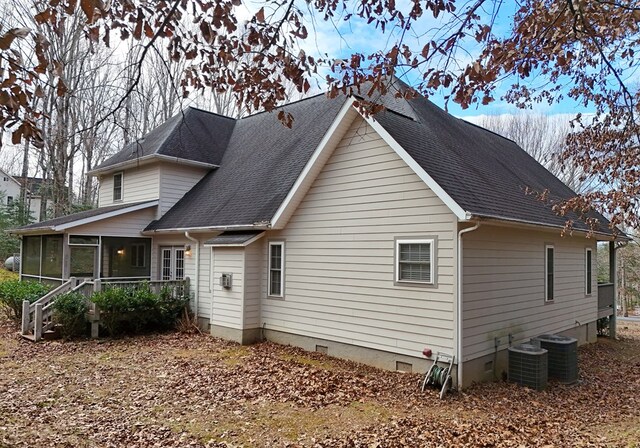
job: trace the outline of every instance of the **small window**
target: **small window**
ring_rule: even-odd
[[[133,244],[131,247],[131,266],[141,268],[145,267],[145,244]]]
[[[114,174],[113,179],[113,200],[116,201],[121,201],[123,197],[123,173],[122,172]]]
[[[3,176],[3,179],[5,182],[8,181],[8,177],[7,176]]]
[[[269,242],[269,287],[268,296],[283,297],[284,281],[284,242]]]
[[[545,301],[550,301],[554,300],[554,280],[555,276],[554,273],[555,271],[554,246],[548,244],[545,248]]]
[[[11,196],[7,196],[7,205],[10,206],[13,204],[14,200],[15,199]]]
[[[418,283],[427,284],[433,284],[434,272],[433,267],[433,240],[396,240],[396,282]]]
[[[586,280],[585,289],[585,295],[592,295],[592,249],[587,247],[585,255],[585,282]]]

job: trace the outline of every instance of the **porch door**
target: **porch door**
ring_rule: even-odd
[[[161,280],[180,280],[184,279],[184,255],[185,251],[183,246],[176,246],[172,247],[161,247],[161,273],[160,271]]]

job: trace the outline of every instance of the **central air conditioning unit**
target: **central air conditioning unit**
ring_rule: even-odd
[[[575,383],[578,379],[577,339],[565,336],[550,334],[546,334],[535,338],[536,343],[540,343],[540,347],[548,351],[548,373],[549,377],[557,379],[562,383],[567,384]]]
[[[547,385],[548,373],[548,351],[532,344],[521,344],[513,346],[508,349],[509,361],[509,381],[515,382],[519,384],[539,391],[545,389]]]

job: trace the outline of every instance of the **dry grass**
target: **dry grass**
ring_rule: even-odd
[[[602,340],[580,350],[581,382],[571,387],[553,383],[541,394],[506,383],[481,385],[439,401],[434,390],[421,395],[416,392],[417,375],[382,371],[318,354],[268,343],[245,347],[197,334],[165,334],[109,341],[49,342],[35,344],[21,340],[7,323],[0,325],[0,447],[58,446],[62,447],[235,446],[383,447],[410,446],[640,446],[640,399],[635,398],[640,387],[640,324],[621,324],[621,341]]]

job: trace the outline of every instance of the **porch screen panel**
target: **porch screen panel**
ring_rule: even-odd
[[[63,239],[62,235],[49,235],[43,236],[42,251],[42,277],[62,278],[62,265],[63,243]]]
[[[151,239],[145,238],[110,237],[102,237],[102,276],[114,278],[150,278]]]
[[[94,276],[95,257],[96,247],[83,247],[71,247],[70,252],[70,276],[78,278],[93,278]]]
[[[184,249],[176,249],[176,266],[175,279],[178,280],[183,280],[184,278]]]
[[[28,236],[23,238],[23,249],[22,274],[31,275],[39,276],[40,274],[41,236]]]

